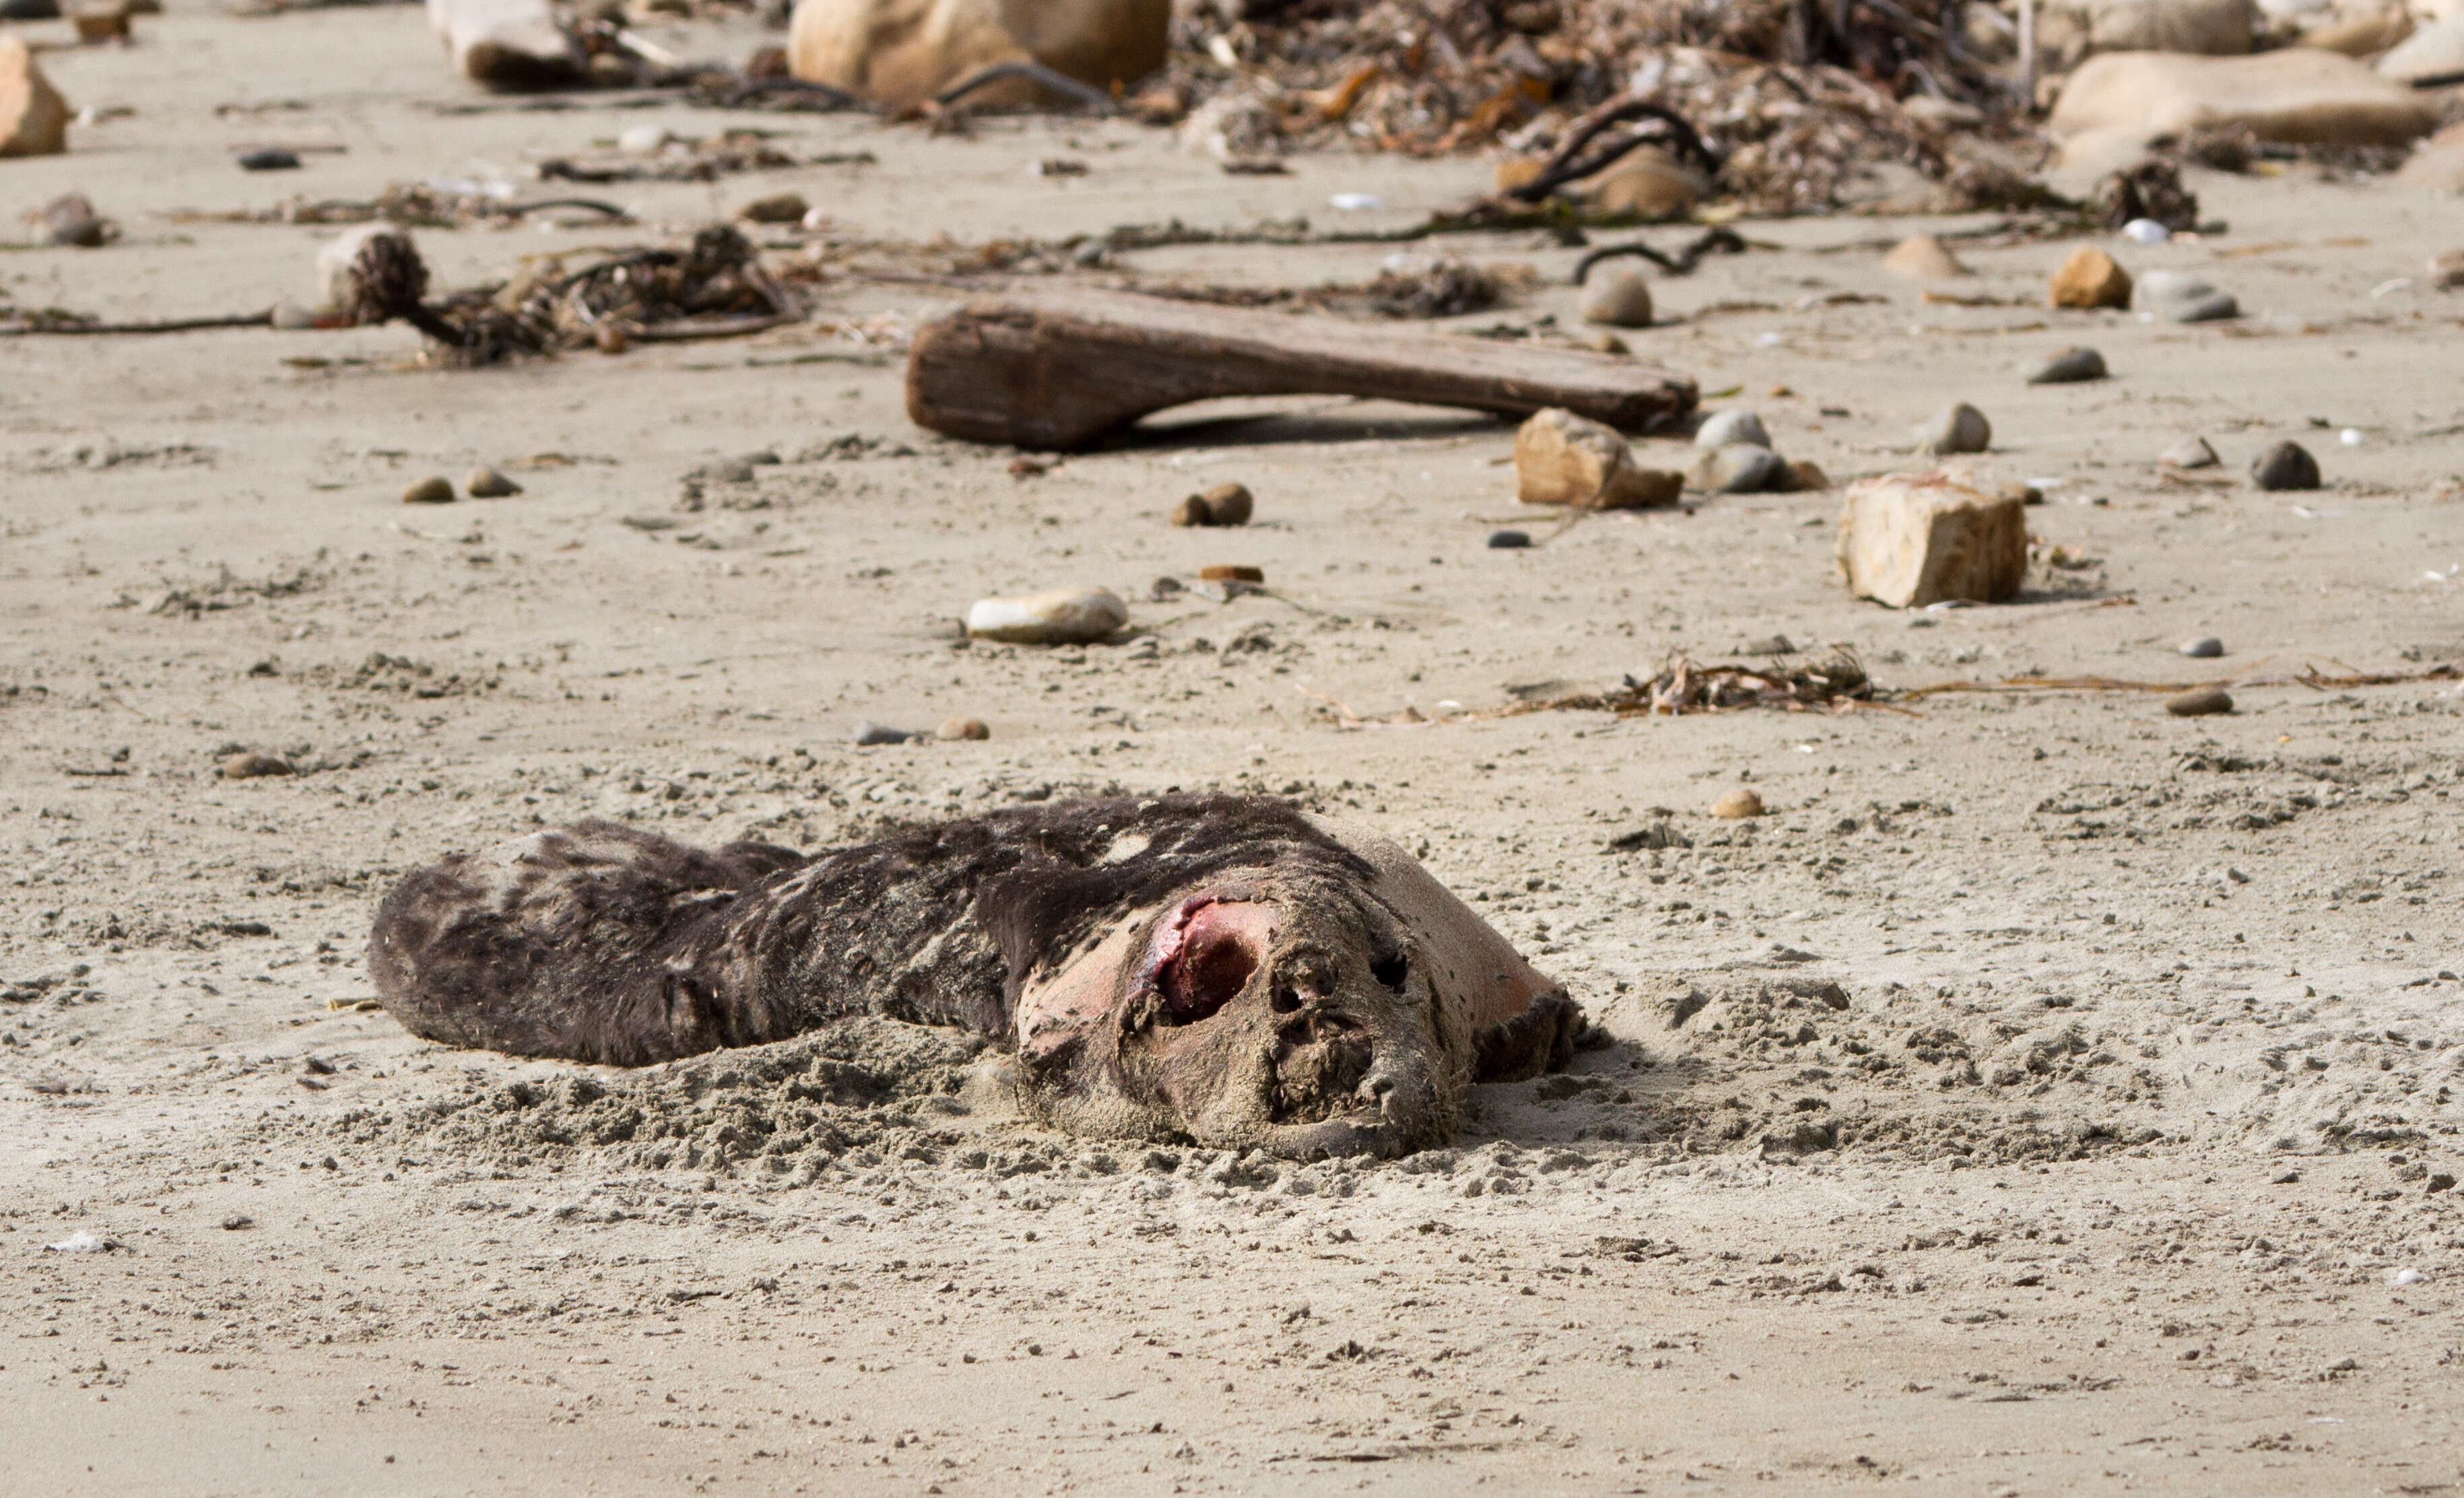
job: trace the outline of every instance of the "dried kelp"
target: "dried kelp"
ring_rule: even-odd
[[[1621,686],[1607,692],[1567,694],[1511,705],[1480,716],[1507,716],[1539,711],[1601,711],[1620,716],[1675,716],[1764,707],[1792,711],[1841,711],[1875,700],[1878,691],[1859,658],[1847,647],[1836,646],[1828,657],[1802,665],[1705,665],[1681,652],[1674,655],[1650,678],[1625,677]]]

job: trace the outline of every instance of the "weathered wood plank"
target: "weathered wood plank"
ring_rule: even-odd
[[[1291,394],[1335,394],[1491,411],[1515,418],[1556,406],[1631,432],[1683,430],[1693,415],[1699,394],[1692,379],[1627,359],[1399,328],[1111,293],[1076,291],[982,299],[920,330],[910,354],[907,382],[909,416],[922,427],[964,439],[1050,451],[1079,450],[1154,411],[1209,398]]]

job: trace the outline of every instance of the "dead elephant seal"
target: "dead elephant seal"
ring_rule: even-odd
[[[1027,1107],[1073,1133],[1177,1139],[1299,1156],[1406,1153],[1447,1138],[1470,1083],[1522,1079],[1566,1064],[1582,1013],[1567,995],[1389,839],[1264,797],[1176,796],[1054,803],[934,825],[811,856],[755,842],[703,849],[603,820],[536,834],[412,872],[383,902],[371,936],[370,966],[384,1004],[414,1033],[444,1043],[626,1066],[780,1040],[859,1014],[965,1027],[1014,1047]]]

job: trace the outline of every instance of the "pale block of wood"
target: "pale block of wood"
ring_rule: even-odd
[[[1852,593],[1896,607],[1919,606],[1954,598],[1990,604],[2016,596],[2025,575],[2027,539],[2022,497],[1981,492],[1944,473],[1883,475],[1856,482],[1846,493],[1838,523],[1837,559]]]

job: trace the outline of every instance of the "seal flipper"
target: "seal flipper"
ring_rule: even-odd
[[[789,1006],[762,970],[758,937],[766,907],[761,881],[805,863],[801,854],[765,844],[737,843],[711,851],[595,819],[448,859],[408,875],[383,902],[371,934],[369,966],[385,1006],[414,1033],[447,1044],[619,1065],[639,1065],[716,1048],[783,1039],[794,1030]]]

